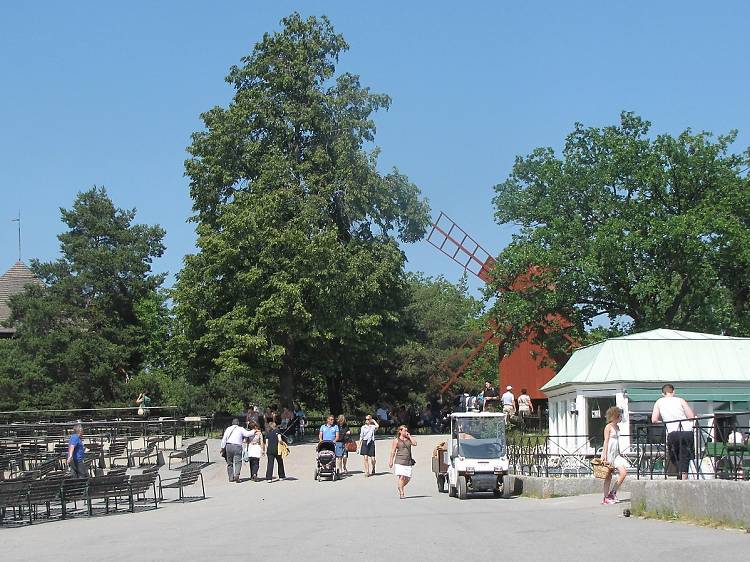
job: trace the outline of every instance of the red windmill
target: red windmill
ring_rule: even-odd
[[[470,272],[486,283],[491,283],[491,270],[496,260],[473,238],[442,211],[437,220],[433,223],[427,241],[458,264],[466,271]],[[502,385],[512,385],[516,391],[527,388],[532,399],[547,399],[539,389],[556,374],[553,370],[546,366],[548,355],[545,349],[533,342],[534,333],[530,331],[528,337],[515,348],[510,354],[500,359],[498,378]],[[441,387],[442,395],[455,383],[488,344],[502,345],[510,330],[508,326],[501,326],[496,320],[490,320],[488,329],[480,335],[472,335],[462,345],[459,350],[444,361],[440,368],[449,376]],[[529,287],[533,282],[530,278],[542,272],[539,268],[531,267],[527,274],[517,278],[511,286],[509,290],[522,290]],[[565,328],[570,325],[563,320],[555,316],[554,323]],[[565,336],[569,343],[574,344],[569,337]]]

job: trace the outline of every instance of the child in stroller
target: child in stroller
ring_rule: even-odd
[[[336,469],[335,444],[333,441],[320,441],[316,448],[316,458],[315,479],[319,481],[323,478],[330,478],[332,481],[338,479],[338,472]]]

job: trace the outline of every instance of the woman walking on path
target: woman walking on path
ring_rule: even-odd
[[[375,454],[375,436],[379,426],[371,415],[367,415],[364,424],[360,429],[360,453],[363,457],[365,477],[375,474],[375,465],[376,461]]]
[[[610,489],[612,477],[611,473],[604,479],[603,489],[604,497],[601,504],[611,504],[620,503],[616,495],[627,474],[627,461],[620,455],[619,438],[619,429],[618,424],[622,419],[622,410],[618,407],[614,406],[607,409],[606,416],[608,423],[604,429],[604,442],[601,456],[601,460],[607,462],[613,466],[618,473],[618,477],[613,487]]]
[[[275,423],[271,422],[266,437],[267,470],[266,471],[266,481],[270,483],[273,479],[274,461],[278,464],[278,476],[281,480],[286,479],[283,459],[279,453],[279,440],[285,440],[284,436],[277,427]]]
[[[250,425],[250,430],[255,432],[254,436],[250,438],[246,448],[246,459],[249,464],[252,481],[258,481],[258,474],[261,456],[265,454],[265,441],[257,423],[251,420]]]
[[[400,498],[404,500],[404,489],[411,479],[412,473],[412,467],[415,463],[412,456],[411,447],[417,445],[416,441],[412,438],[406,425],[400,425],[397,431],[397,437],[393,440],[391,452],[389,459],[389,467],[394,469],[394,473],[397,478],[397,484]]]
[[[338,415],[337,424],[339,430],[337,440],[335,443],[335,454],[337,463],[337,467],[340,473],[344,474],[348,474],[347,467],[348,452],[345,446],[347,441],[351,439],[352,432],[348,425],[344,415]]]

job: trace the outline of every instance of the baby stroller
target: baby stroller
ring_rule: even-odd
[[[338,479],[338,472],[336,469],[335,444],[331,441],[320,441],[316,447],[317,459],[316,457],[315,479],[319,481],[324,478],[329,478],[333,481]]]

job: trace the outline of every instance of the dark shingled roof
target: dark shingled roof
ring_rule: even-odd
[[[0,324],[10,317],[11,312],[8,306],[8,301],[11,296],[21,293],[28,284],[41,284],[30,269],[22,262],[18,261],[4,274],[0,278]],[[0,326],[0,334],[5,333],[14,333],[16,329]]]

